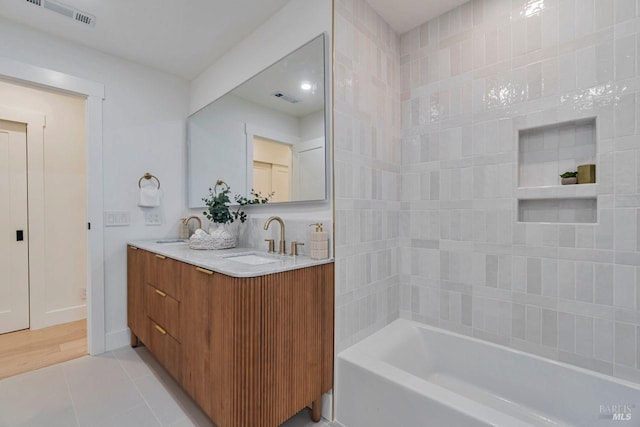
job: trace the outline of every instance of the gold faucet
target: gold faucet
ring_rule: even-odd
[[[189,222],[193,219],[195,219],[196,220],[198,224],[198,228],[202,229],[202,223],[201,219],[197,216],[190,216],[190,217],[183,219],[183,223],[187,226],[187,229],[189,229],[189,238],[192,234],[189,228]]]
[[[275,221],[279,222],[281,228],[280,231],[280,236],[279,249],[278,254],[284,255],[286,254],[285,245],[285,226],[284,222],[280,217],[274,216],[269,218],[266,222],[264,226],[264,230],[268,230],[270,223],[275,220]]]

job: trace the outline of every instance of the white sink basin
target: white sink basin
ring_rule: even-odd
[[[241,254],[237,255],[233,255],[225,256],[224,258],[231,261],[234,261],[250,265],[259,265],[271,263],[282,262],[282,260],[278,258],[271,257],[253,254]]]

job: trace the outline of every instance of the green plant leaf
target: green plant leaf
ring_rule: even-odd
[[[577,171],[568,171],[560,175],[561,178],[566,178],[577,177],[578,173]]]
[[[239,219],[243,224],[247,218],[246,212],[241,211],[241,207],[247,205],[268,203],[269,199],[276,193],[271,193],[266,196],[262,196],[261,193],[257,193],[252,189],[250,194],[250,198],[237,194],[233,197],[239,208],[234,212],[230,212],[229,207],[231,203],[229,195],[231,191],[229,186],[223,181],[219,179],[216,183],[214,187],[209,189],[209,195],[202,198],[207,207],[207,211],[203,212],[206,218],[214,223],[229,224]]]

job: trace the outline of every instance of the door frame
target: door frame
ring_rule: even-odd
[[[56,71],[28,64],[4,57],[0,57],[0,78],[32,87],[42,87],[69,94],[78,95],[86,99],[86,182],[87,222],[92,225],[87,235],[87,331],[88,353],[92,355],[103,353],[106,349],[105,336],[104,242],[103,205],[103,129],[102,115],[104,92],[103,84]]]

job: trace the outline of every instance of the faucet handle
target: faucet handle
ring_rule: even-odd
[[[266,242],[268,242],[268,252],[271,253],[275,253],[275,243],[274,239],[265,239]]]
[[[291,243],[291,254],[289,255],[296,256],[298,255],[298,246],[304,245],[304,243],[301,243],[294,241],[292,242]]]

